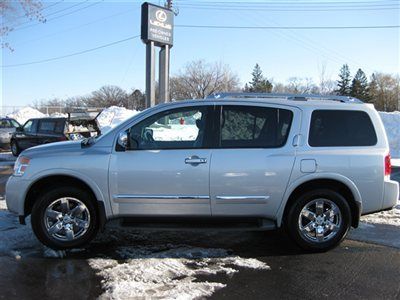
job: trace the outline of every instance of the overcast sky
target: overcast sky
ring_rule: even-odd
[[[10,67],[10,65],[29,63],[67,55],[125,39],[140,34],[140,1],[89,1],[73,2],[64,0],[53,2],[44,1],[43,15],[48,19],[45,24],[21,18],[7,40],[15,50],[2,49],[2,105],[25,105],[37,100],[85,95],[107,84],[117,85],[129,91],[133,88],[144,89],[145,47],[139,38],[134,39],[82,54],[42,63]],[[265,75],[276,82],[283,82],[292,76],[313,78],[317,83],[321,68],[325,65],[327,76],[336,79],[340,66],[345,63],[349,64],[352,75],[360,67],[370,76],[372,72],[400,73],[400,28],[378,29],[315,29],[311,30],[257,29],[227,29],[175,28],[174,46],[171,52],[171,74],[175,73],[188,61],[202,59],[227,63],[237,73],[243,85],[250,80],[252,68],[259,63]],[[336,26],[367,26],[400,25],[399,0],[327,1],[269,1],[262,5],[253,2],[235,1],[174,1],[174,6],[180,10],[174,24],[241,26],[259,27],[268,26],[313,26],[317,27]],[[163,1],[151,1],[161,5]]]

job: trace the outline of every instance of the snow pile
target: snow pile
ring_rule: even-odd
[[[28,119],[33,118],[42,118],[47,116],[48,115],[44,114],[37,110],[33,108],[29,107],[24,107],[22,108],[17,110],[7,115],[7,117],[16,119],[22,126]]]
[[[197,138],[199,130],[196,125],[185,125],[185,126],[172,124],[168,126],[155,128],[152,127],[154,140],[159,141],[175,141],[179,140],[184,141],[193,141]]]
[[[225,287],[225,284],[216,282],[200,281],[197,276],[221,274],[230,275],[237,272],[239,267],[261,270],[270,270],[269,266],[262,262],[255,259],[248,259],[229,255],[226,250],[213,248],[209,249],[183,246],[164,245],[166,246],[130,247],[121,247],[116,253],[125,261],[101,258],[89,260],[90,266],[98,271],[98,275],[103,277],[102,285],[105,290],[104,298],[119,299],[191,299],[209,297],[218,289]]]
[[[372,224],[384,224],[398,226],[400,227],[400,201],[399,201],[395,208],[391,210],[387,211],[384,211],[368,215],[361,217],[361,221],[364,222]],[[400,238],[400,234],[399,232],[399,236]]]
[[[390,112],[392,113],[384,112],[379,112],[381,118],[385,127],[389,142],[390,148],[391,156],[395,158],[400,158],[400,111],[395,111],[397,112]]]
[[[50,117],[57,118],[67,118],[68,116],[69,115],[58,112],[54,112],[56,113],[52,113],[50,116]]]
[[[138,113],[138,111],[132,110],[127,109],[123,107],[111,106],[111,107],[104,109],[98,117],[97,119],[99,123],[101,131],[104,133],[113,128],[122,122]]]

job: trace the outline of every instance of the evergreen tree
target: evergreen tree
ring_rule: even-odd
[[[245,85],[244,90],[244,91],[249,92],[260,93],[265,92],[269,93],[271,92],[273,87],[272,83],[268,80],[262,75],[262,71],[260,67],[257,62],[254,68],[252,74],[252,81]]]
[[[359,68],[355,76],[352,81],[351,90],[350,96],[351,94],[351,96],[367,102],[369,101],[369,90],[368,81],[366,76],[364,72],[360,69]]]
[[[350,86],[351,80],[349,68],[347,64],[344,64],[340,70],[339,77],[340,78],[337,82],[338,89],[336,91],[338,95],[349,96],[350,96],[351,90],[351,84]]]

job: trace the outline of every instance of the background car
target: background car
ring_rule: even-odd
[[[21,126],[15,119],[9,118],[1,118],[0,121],[0,148],[4,149],[8,149],[10,146],[10,142],[12,134],[17,130],[15,129]]]
[[[67,118],[36,118],[30,119],[21,127],[17,128],[15,132],[12,135],[10,143],[12,152],[14,156],[17,156],[24,150],[35,146],[54,142],[70,140],[77,140],[94,136],[100,135],[100,130],[96,120],[98,112],[94,118],[92,113],[78,112],[80,113],[70,113]]]

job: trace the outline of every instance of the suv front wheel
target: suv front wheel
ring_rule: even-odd
[[[54,249],[66,249],[79,247],[86,244],[95,237],[98,229],[98,221],[97,212],[92,195],[83,189],[69,186],[64,186],[51,189],[39,196],[33,207],[31,221],[33,230],[38,239],[47,246]]]
[[[19,156],[19,155],[21,151],[16,141],[14,140],[12,140],[10,146],[12,154],[16,157]]]
[[[329,189],[320,189],[305,193],[296,200],[289,209],[286,219],[285,225],[288,233],[297,244],[306,251],[326,251],[337,246],[343,240],[350,228],[351,222],[351,213],[349,205],[342,195]]]

